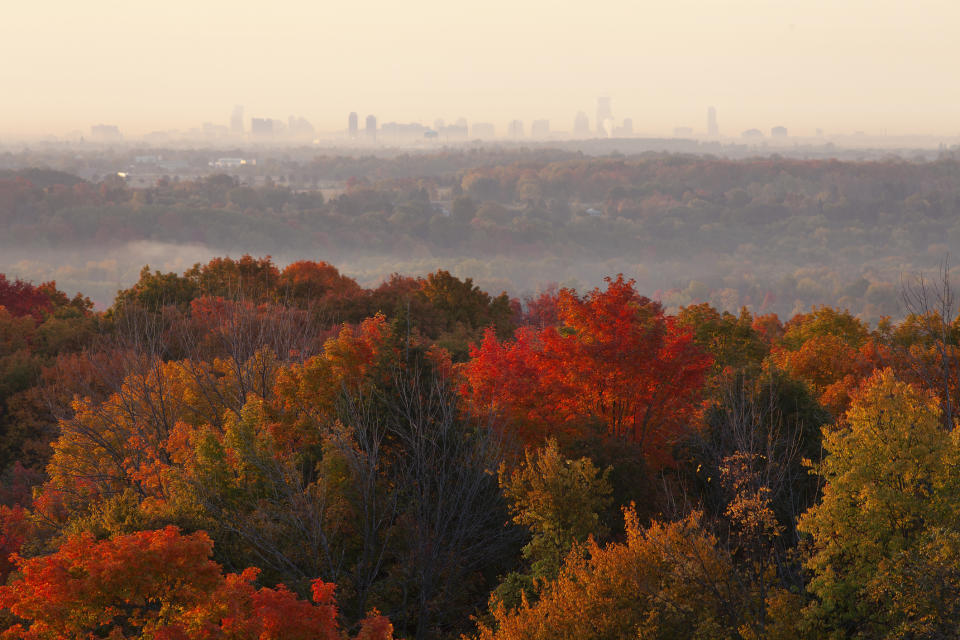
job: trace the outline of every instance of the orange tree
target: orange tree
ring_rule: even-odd
[[[5,632],[2,638],[32,640],[105,637],[113,639],[151,638],[159,640],[225,639],[294,640],[335,640],[341,638],[333,595],[334,585],[315,581],[312,590],[315,603],[300,600],[285,587],[256,588],[253,584],[259,570],[249,568],[241,573],[222,575],[220,566],[210,559],[213,543],[203,531],[183,536],[175,526],[159,530],[143,531],[97,542],[88,533],[69,538],[54,554],[30,559],[13,556],[20,573],[6,586],[0,587],[0,606],[10,610],[20,621]],[[376,615],[364,620],[361,638],[390,638],[393,632],[390,623]]]
[[[489,330],[481,344],[472,350],[470,361],[463,368],[465,379],[463,391],[473,411],[482,414],[492,411],[503,416],[513,434],[524,444],[541,442],[547,435],[576,440],[586,436],[591,426],[598,426],[611,435],[636,442],[653,468],[671,463],[671,446],[702,409],[702,389],[713,358],[695,344],[691,332],[663,313],[661,305],[637,294],[632,282],[619,277],[608,280],[607,290],[595,289],[582,297],[567,288],[559,293],[560,328],[520,329],[513,341],[501,341]]]

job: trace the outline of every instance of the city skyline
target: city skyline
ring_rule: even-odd
[[[248,116],[277,118],[297,112],[322,132],[342,129],[343,114],[358,108],[398,122],[440,118],[494,123],[501,132],[511,120],[566,122],[580,109],[594,116],[596,96],[613,96],[615,114],[632,118],[637,133],[664,134],[679,126],[702,127],[704,107],[716,105],[726,132],[783,125],[798,134],[859,131],[951,136],[960,132],[956,109],[960,95],[954,72],[960,41],[951,36],[960,24],[960,6],[929,0],[908,3],[814,0],[801,6],[757,0],[649,2],[613,1],[599,13],[575,3],[509,3],[503,0],[457,6],[437,0],[419,0],[403,5],[376,0],[362,11],[341,0],[321,4],[279,0],[267,8],[251,2],[214,0],[198,4],[172,0],[159,12],[140,5],[99,0],[81,4],[54,0],[43,4],[13,3],[0,26],[0,51],[10,63],[0,68],[4,99],[0,105],[0,136],[62,135],[100,123],[116,124],[125,135],[138,136],[160,129],[187,129],[203,122],[223,122],[224,105],[243,104]]]
[[[754,144],[768,140],[781,143],[786,140],[829,140],[835,138],[888,138],[888,132],[866,132],[862,130],[828,133],[819,128],[811,132],[798,132],[782,124],[754,126],[738,131],[720,130],[717,107],[711,105],[706,108],[705,128],[677,124],[670,131],[652,135],[648,132],[634,130],[633,119],[629,117],[615,117],[611,96],[598,96],[596,100],[596,115],[592,121],[583,110],[577,111],[569,129],[546,118],[513,118],[501,126],[491,122],[471,121],[462,116],[449,123],[442,117],[433,118],[432,126],[424,124],[429,117],[405,122],[380,118],[375,114],[365,114],[361,131],[359,111],[348,112],[345,127],[326,131],[316,129],[310,121],[301,116],[290,115],[287,119],[251,116],[244,121],[245,106],[234,105],[226,125],[209,122],[186,130],[159,131],[145,136],[125,138],[118,125],[101,123],[89,126],[89,136],[92,141],[103,142],[173,139],[236,142],[296,141],[329,142],[344,141],[362,144],[407,142],[421,139],[448,142],[475,140],[571,140],[595,138],[642,138],[646,137],[683,138],[710,141],[743,141]],[[73,138],[87,139],[83,131],[73,133]],[[941,137],[954,143],[960,135]],[[925,137],[906,134],[892,138]]]

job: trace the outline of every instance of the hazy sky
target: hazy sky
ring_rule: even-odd
[[[550,118],[553,130],[570,130],[576,110],[587,111],[592,124],[597,95],[610,95],[616,120],[630,116],[638,133],[662,134],[682,125],[704,130],[707,105],[716,105],[722,134],[735,135],[745,128],[783,125],[801,136],[821,127],[828,132],[960,134],[960,3],[953,1],[815,0],[645,0],[593,2],[510,0],[345,0],[166,0],[157,3],[122,0],[8,0],[0,26],[0,134],[62,134],[101,122],[119,125],[126,134],[198,126],[203,120],[227,124],[234,103],[246,106],[246,117],[303,115],[321,130],[344,129],[348,112],[375,113],[382,122],[465,118],[503,125],[510,119]]]

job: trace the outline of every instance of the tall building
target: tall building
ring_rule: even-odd
[[[573,128],[574,135],[578,137],[588,137],[590,133],[588,117],[584,111],[579,111],[575,118]]]
[[[377,132],[377,118],[373,115],[367,115],[365,123],[365,132],[367,137],[371,139],[375,139]]]
[[[550,127],[549,120],[545,119],[541,119],[532,121],[531,132],[531,137],[542,139],[548,137],[550,132]]]
[[[244,107],[240,105],[235,105],[231,113],[230,126],[230,133],[234,135],[243,135],[244,131]]]
[[[358,114],[355,112],[351,112],[348,117],[348,130],[350,137],[355,138],[358,134]]]
[[[514,120],[509,123],[507,132],[510,138],[522,138],[524,135],[524,126],[522,121],[518,120]]]
[[[609,97],[599,97],[597,100],[597,107],[596,120],[595,124],[597,133],[602,136],[608,136],[612,135],[613,123],[611,100]]]
[[[120,130],[116,125],[99,124],[91,126],[91,137],[95,140],[103,142],[116,142],[122,140],[122,136]]]
[[[719,130],[717,120],[716,110],[714,106],[710,106],[707,111],[707,133],[708,137],[714,138],[719,136]]]
[[[470,127],[470,134],[473,138],[480,139],[491,139],[495,138],[495,127],[492,123],[476,122]]]
[[[315,127],[305,118],[292,115],[288,117],[287,134],[292,137],[304,139],[313,137],[315,133]]]
[[[251,118],[251,134],[255,136],[272,136],[275,132],[274,121],[269,118]]]
[[[771,137],[779,137],[784,138],[788,136],[788,128],[781,126],[774,126],[771,130]]]

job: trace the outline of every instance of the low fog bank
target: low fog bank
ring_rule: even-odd
[[[109,154],[81,160],[85,167],[26,168],[0,174],[0,270],[34,282],[55,280],[61,288],[90,296],[101,309],[111,304],[118,290],[135,282],[142,267],[177,273],[217,256],[270,255],[279,267],[303,259],[327,261],[368,288],[396,273],[417,277],[442,268],[495,294],[503,290],[520,299],[554,283],[584,291],[619,273],[636,280],[638,289],[672,309],[704,301],[728,311],[776,312],[784,318],[818,304],[846,308],[868,321],[902,316],[901,279],[937,269],[960,238],[960,153],[943,152],[932,162],[897,158],[865,162],[794,160],[774,156],[741,161],[677,154],[589,157],[561,152],[500,150],[379,158],[316,157],[309,161],[292,158],[244,164],[234,170],[202,164],[206,175],[153,175],[167,159],[147,155],[136,160],[136,170],[115,172],[96,181],[78,177],[120,162]],[[210,152],[197,151],[189,160],[198,166]]]
[[[882,316],[901,316],[900,280],[938,267],[933,255],[912,264],[881,260],[862,268],[819,265],[724,263],[712,259],[677,256],[671,260],[645,261],[624,257],[566,260],[556,256],[533,258],[511,255],[443,257],[426,254],[419,255],[291,252],[271,256],[279,268],[297,260],[325,260],[366,287],[375,287],[394,273],[418,277],[442,268],[461,278],[471,278],[483,289],[494,294],[504,291],[521,299],[554,284],[585,291],[602,284],[604,278],[621,273],[636,280],[639,291],[662,302],[672,312],[685,305],[708,302],[719,309],[736,312],[744,306],[756,313],[774,312],[785,318],[820,304],[846,306],[865,319],[875,322]],[[47,250],[8,248],[0,249],[0,272],[37,283],[52,280],[68,294],[81,293],[91,298],[99,310],[111,306],[117,291],[135,284],[144,265],[159,271],[181,273],[195,265],[220,256],[267,255],[252,249],[221,250],[200,244],[179,244],[139,241],[108,249],[70,248]]]

